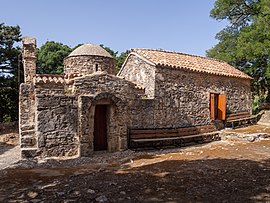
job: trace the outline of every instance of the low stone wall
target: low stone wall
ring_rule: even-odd
[[[262,114],[261,112],[261,115],[258,119],[258,123],[261,124],[270,126],[270,110],[265,110],[265,112],[264,110]]]
[[[79,139],[77,134],[78,124],[78,110],[77,99],[75,96],[57,95],[36,95],[37,114],[36,129],[36,134],[38,138],[38,146],[37,155],[40,157],[59,157],[63,156],[67,157],[74,156],[78,155],[79,143]]]
[[[20,140],[22,151],[23,151],[25,147],[27,151],[28,149],[35,150],[37,147],[37,140],[35,128],[35,124],[36,120],[35,113],[36,108],[35,101],[34,86],[31,84],[21,84],[20,87],[20,92],[19,103],[20,109],[19,113],[20,121]]]
[[[270,103],[261,103],[260,105],[260,109],[265,110],[270,110]]]
[[[221,140],[230,141],[238,141],[251,142],[263,140],[270,139],[270,134],[268,133],[253,133],[249,134],[236,132],[227,132],[221,131],[220,134]]]

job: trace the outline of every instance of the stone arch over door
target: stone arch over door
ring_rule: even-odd
[[[127,149],[127,130],[128,120],[127,105],[121,99],[110,93],[99,93],[101,94],[94,95],[80,96],[79,101],[79,126],[80,148],[80,156],[89,156],[93,153],[94,149],[94,126],[95,110],[97,105],[105,105],[107,110],[107,122],[107,151],[112,152]]]

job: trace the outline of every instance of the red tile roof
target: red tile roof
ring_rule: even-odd
[[[210,58],[180,53],[168,51],[161,50],[145,49],[132,49],[131,51],[136,53],[140,56],[155,64],[155,65],[173,67],[173,68],[186,69],[193,71],[224,76],[233,77],[252,79],[251,77],[241,71],[237,69],[225,62]]]

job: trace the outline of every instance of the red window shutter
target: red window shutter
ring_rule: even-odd
[[[218,95],[218,119],[221,120],[225,120],[226,118],[226,95]]]

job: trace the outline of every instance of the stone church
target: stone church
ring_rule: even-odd
[[[251,111],[251,92],[250,87],[251,77],[224,62],[204,57],[162,50],[144,49],[132,49],[118,74],[115,76],[115,61],[110,54],[98,45],[84,44],[73,51],[64,61],[64,75],[36,74],[36,39],[29,37],[23,37],[23,44],[24,83],[20,85],[20,141],[22,158],[41,157],[70,157],[91,156],[93,152],[102,150],[110,152],[125,150],[128,148],[128,129],[171,129],[183,127],[207,125],[217,121],[225,120],[227,113]]]

